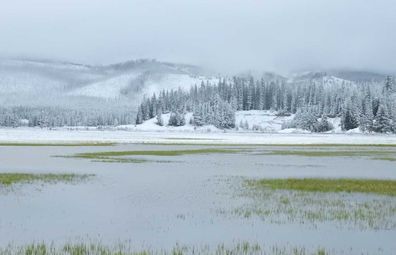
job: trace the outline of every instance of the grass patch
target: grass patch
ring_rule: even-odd
[[[351,150],[274,150],[264,153],[264,155],[288,156],[294,156],[317,157],[364,157],[377,156],[376,159],[381,159],[385,158],[389,159],[388,155],[395,155],[396,151],[390,150],[355,150],[354,151],[352,147]],[[386,157],[379,157],[384,156]]]
[[[15,184],[39,182],[50,183],[64,182],[65,183],[73,183],[77,181],[81,181],[87,179],[93,175],[88,175],[66,174],[43,174],[21,173],[0,173],[0,186],[11,186]]]
[[[164,163],[175,162],[173,161],[153,160],[149,159],[133,158],[124,158],[130,156],[174,156],[189,155],[200,154],[223,153],[235,153],[239,150],[231,149],[226,149],[208,148],[206,149],[180,150],[162,150],[128,151],[110,151],[100,152],[84,153],[80,153],[70,156],[54,156],[57,157],[62,157],[79,158],[90,159],[95,162],[118,163],[144,163],[149,162]]]
[[[241,150],[233,149],[205,148],[207,149],[173,150],[152,150],[130,151],[108,151],[102,152],[82,153],[78,153],[71,156],[54,156],[54,157],[77,158],[90,159],[94,162],[115,163],[144,163],[148,162],[163,163],[170,163],[176,161],[163,160],[159,160],[136,158],[124,158],[130,156],[168,156],[173,157],[171,156],[191,155],[200,154],[223,153],[237,153]]]
[[[112,163],[174,163],[179,162],[181,161],[162,160],[152,160],[137,158],[128,158],[110,157],[102,157],[98,159],[93,159],[92,162]]]
[[[383,195],[396,196],[396,181],[392,180],[376,180],[354,179],[264,179],[260,180],[252,180],[248,181],[248,185],[257,188],[269,188],[275,190],[293,190],[311,192],[345,192],[350,193],[354,192],[361,193],[371,193]]]
[[[104,152],[84,153],[79,153],[74,155],[74,157],[85,158],[95,158],[106,157],[129,156],[176,156],[187,155],[200,154],[223,153],[234,153],[238,152],[237,150],[208,148],[206,149],[181,150],[156,150],[134,151],[108,151]]]
[[[324,223],[341,229],[362,230],[396,230],[396,204],[395,187],[396,181],[338,179],[282,179],[246,180],[242,179],[230,183],[230,187],[234,190],[233,199],[241,199],[241,203],[233,208],[225,208],[217,212],[224,214],[228,214],[244,218],[257,217],[263,221],[273,224],[300,224],[315,228]]]
[[[111,146],[116,145],[113,143],[0,143],[0,146],[21,146],[32,147],[36,146],[55,147],[66,147],[70,146],[70,147],[89,146]]]
[[[195,146],[193,145],[200,146],[245,146],[268,147],[305,147],[303,148],[310,147],[314,148],[321,147],[356,147],[360,148],[373,147],[396,148],[396,144],[259,144],[227,143],[198,143],[180,142],[176,143],[170,142],[162,142],[158,143],[152,142],[148,142],[143,144],[152,145],[165,145],[163,146],[171,145],[175,145],[184,146],[188,145]],[[197,140],[199,139],[192,138],[188,139],[188,138],[173,138],[167,140]],[[216,139],[206,139],[209,141],[216,141]]]
[[[396,158],[392,157],[377,157],[372,159],[379,160],[388,161],[395,162],[396,160]]]
[[[207,255],[235,255],[239,254],[244,255],[257,255],[261,254],[274,255],[288,255],[292,254],[297,255],[325,255],[336,254],[335,252],[331,253],[322,248],[307,248],[299,246],[297,247],[289,245],[275,245],[263,247],[258,244],[247,242],[238,242],[233,245],[220,244],[211,248],[209,245],[195,246],[185,246],[177,244],[172,249],[162,249],[158,250],[150,248],[141,250],[131,247],[129,243],[110,246],[106,246],[99,243],[88,243],[70,243],[59,247],[52,244],[48,245],[44,243],[32,244],[24,246],[16,246],[10,245],[4,249],[0,248],[0,255],[8,255],[12,254],[19,255],[57,255],[61,254],[80,255],[89,255],[93,254],[110,255],[182,255],[186,254]]]

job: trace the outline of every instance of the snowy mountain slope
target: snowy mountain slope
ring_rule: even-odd
[[[337,78],[341,80],[353,82],[382,82],[386,79],[387,74],[368,71],[360,71],[344,70],[341,69],[337,70],[314,71],[300,72],[291,74],[288,81],[295,81],[293,82],[312,80],[319,80],[326,77],[333,77]]]
[[[12,94],[15,105],[24,105],[30,95],[33,99],[39,94],[43,100],[47,96],[52,99],[56,97],[64,99],[65,98],[76,97],[82,100],[87,97],[102,99],[113,99],[128,98],[128,100],[139,101],[143,94],[150,95],[154,92],[164,89],[188,88],[193,85],[205,82],[217,83],[219,79],[197,66],[159,62],[152,60],[139,60],[103,66],[94,66],[51,60],[25,59],[0,59],[0,102],[5,102],[3,97]],[[288,78],[288,82],[320,81],[326,86],[331,86],[339,84],[352,84],[354,80],[371,79],[382,77],[384,75],[367,72],[334,71],[327,72],[308,72],[295,74]],[[272,73],[263,73],[262,78],[266,80],[280,79],[286,81],[285,77]]]
[[[56,97],[61,101],[68,98],[74,98],[74,101],[80,100],[82,106],[87,98],[94,98],[107,100],[111,99],[120,100],[121,97],[130,102],[138,103],[144,93],[151,93],[166,88],[176,88],[181,87],[188,88],[192,85],[199,84],[203,81],[212,80],[212,78],[202,76],[203,72],[200,68],[188,65],[182,65],[146,60],[130,61],[123,63],[105,66],[93,66],[64,62],[48,60],[22,59],[0,59],[0,102],[12,103],[15,105],[25,105],[37,98],[40,94],[39,100],[45,102],[53,101]],[[10,94],[14,96],[12,102],[7,98]]]
[[[69,95],[95,97],[107,99],[116,99],[122,95],[122,90],[128,87],[132,81],[140,75],[136,73],[132,73],[128,74],[121,75],[107,79],[92,83],[82,87],[73,90],[67,93]]]
[[[55,79],[42,75],[35,73],[29,73],[25,72],[21,73],[12,71],[12,72],[1,70],[0,73],[0,89],[3,95],[8,94],[20,93],[25,94],[29,93],[34,94],[39,93],[42,91],[46,91],[56,89],[60,89],[65,86],[65,82],[60,79]]]
[[[150,95],[155,92],[165,89],[168,90],[182,88],[189,88],[190,86],[197,85],[199,86],[202,82],[206,83],[207,82],[214,84],[218,83],[219,79],[210,77],[198,76],[193,76],[185,74],[168,74],[164,75],[155,77],[153,75],[151,79],[146,82],[145,90],[143,90],[145,94]]]

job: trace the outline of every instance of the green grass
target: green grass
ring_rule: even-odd
[[[230,182],[231,187],[234,191],[232,197],[241,199],[242,203],[232,208],[222,208],[217,212],[221,214],[228,214],[244,218],[257,217],[265,222],[273,224],[300,224],[315,228],[324,223],[330,224],[341,229],[372,230],[396,230],[396,181],[382,180],[338,179],[265,179],[257,180],[235,179],[235,182]]]
[[[230,246],[220,244],[212,248],[206,245],[204,246],[182,246],[178,244],[170,249],[162,249],[158,250],[154,249],[145,249],[141,250],[135,249],[128,244],[122,244],[114,246],[106,246],[99,243],[71,243],[58,247],[51,244],[48,245],[44,243],[32,244],[24,246],[17,246],[11,245],[5,248],[0,248],[0,255],[58,255],[62,254],[75,255],[92,255],[96,254],[105,255],[182,255],[186,254],[207,255],[257,255],[261,254],[274,255],[316,255],[337,254],[328,252],[324,248],[311,249],[303,247],[297,247],[289,245],[277,245],[262,247],[258,244],[246,242],[241,242]]]
[[[175,143],[171,142],[167,143],[168,142],[155,143],[151,142],[147,142],[146,145],[162,145],[167,146],[172,145],[184,146],[188,145],[195,146],[193,145],[200,146],[245,146],[268,147],[304,147],[302,148],[310,147],[314,148],[321,147],[353,147],[364,148],[369,147],[382,148],[380,147],[387,148],[396,148],[396,144],[249,144],[227,143],[201,143],[181,142]],[[175,138],[167,140],[199,140],[199,139],[189,138]],[[217,140],[215,139],[206,139],[209,140]],[[204,139],[200,139],[201,140],[205,141]]]
[[[396,181],[392,180],[376,180],[354,179],[264,179],[260,180],[249,180],[247,185],[257,188],[269,188],[275,190],[293,190],[311,192],[327,192],[370,193],[383,195],[396,196]]]
[[[372,159],[377,160],[389,161],[394,162],[396,161],[396,157],[376,157]]]
[[[364,157],[377,156],[377,159],[388,158],[390,157],[379,157],[382,156],[391,156],[396,154],[396,151],[392,150],[355,150],[354,151],[352,147],[350,150],[273,150],[268,152],[264,152],[264,155],[290,156],[294,156],[317,157]]]
[[[151,150],[129,151],[108,151],[100,152],[82,153],[78,153],[71,156],[53,156],[56,157],[77,158],[90,159],[95,162],[116,163],[142,163],[151,162],[160,163],[164,163],[175,162],[173,161],[155,160],[151,159],[133,158],[122,158],[129,156],[160,156],[158,157],[168,156],[173,157],[171,156],[193,155],[200,154],[223,153],[236,153],[241,150],[233,149],[207,148],[205,149],[176,150]]]
[[[234,153],[238,152],[237,150],[225,149],[205,148],[207,149],[178,150],[159,150],[125,151],[109,151],[103,152],[83,153],[75,154],[74,157],[85,158],[94,158],[106,157],[129,156],[176,156],[187,155],[200,154],[223,153]]]
[[[40,182],[49,183],[55,183],[60,182],[71,183],[84,180],[90,177],[91,175],[64,174],[43,174],[21,173],[0,173],[0,186],[11,186],[15,184],[26,183]]]
[[[112,143],[103,143],[97,142],[99,143],[0,143],[0,146],[24,146],[28,147],[39,146],[58,147],[66,147],[71,146],[69,147],[88,146],[112,146],[116,144]]]

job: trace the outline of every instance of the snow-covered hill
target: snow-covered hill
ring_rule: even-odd
[[[196,66],[145,60],[130,61],[111,65],[100,65],[96,66],[49,60],[27,59],[0,59],[0,114],[2,126],[17,126],[24,122],[30,125],[75,126],[83,125],[92,126],[131,124],[135,122],[139,103],[148,101],[142,111],[154,109],[154,98],[146,99],[154,93],[162,90],[179,89],[189,90],[191,86],[203,83],[218,84],[218,91],[222,92],[223,98],[234,99],[233,103],[242,104],[238,109],[273,109],[282,110],[281,106],[292,105],[296,107],[296,98],[306,98],[309,92],[309,99],[305,103],[319,102],[324,98],[328,99],[326,106],[339,104],[332,101],[330,95],[336,93],[340,96],[353,94],[361,87],[359,81],[380,79],[381,74],[362,72],[335,71],[327,72],[305,72],[286,77],[273,73],[261,73],[255,82],[252,78],[256,74],[249,72],[238,77],[214,75]],[[283,122],[290,120],[293,116],[276,116],[273,112],[265,111],[236,112],[236,128],[244,131],[279,132]],[[153,119],[137,128],[157,129]],[[377,84],[371,93],[379,95],[382,90],[382,82]],[[168,93],[167,95],[179,94],[179,99],[184,100],[184,93]],[[168,101],[166,111],[172,110],[168,105],[175,104],[173,99]],[[255,107],[247,106],[248,99],[255,102]],[[211,96],[214,92],[206,89],[205,97]],[[260,93],[256,90],[253,82],[260,84]],[[145,114],[144,119],[155,115],[152,110],[151,114]],[[195,129],[188,124],[182,128]],[[218,82],[224,78],[229,84]],[[258,107],[259,101],[267,105]],[[212,86],[202,86],[203,90]],[[219,123],[209,122],[220,127]],[[234,97],[229,96],[230,90]],[[287,109],[292,113],[296,110]],[[234,82],[234,87],[228,86]],[[295,90],[299,86],[303,89]],[[237,88],[243,88],[240,92]]]
[[[43,60],[9,59],[0,59],[0,102],[4,105],[8,104],[21,105],[29,104],[30,100],[25,100],[30,97],[36,100],[40,100],[44,106],[55,98],[79,98],[83,105],[85,98],[128,100],[130,102],[135,101],[135,106],[144,93],[152,93],[159,90],[179,87],[188,88],[193,85],[208,81],[216,81],[216,79],[205,75],[198,67],[165,63],[149,60],[131,61],[114,65],[102,66],[92,66],[63,62]],[[7,100],[11,94],[13,98],[12,102]],[[52,100],[47,100],[47,95]]]

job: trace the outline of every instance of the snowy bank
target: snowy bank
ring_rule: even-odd
[[[396,145],[396,135],[346,134],[333,134],[273,133],[233,132],[217,132],[163,131],[141,131],[107,130],[79,130],[57,129],[52,130],[36,128],[12,128],[10,129],[0,129],[0,143],[67,143],[87,142],[135,143],[150,143],[173,144],[262,144],[266,145],[275,144],[353,144],[361,145],[378,144],[392,144]]]

